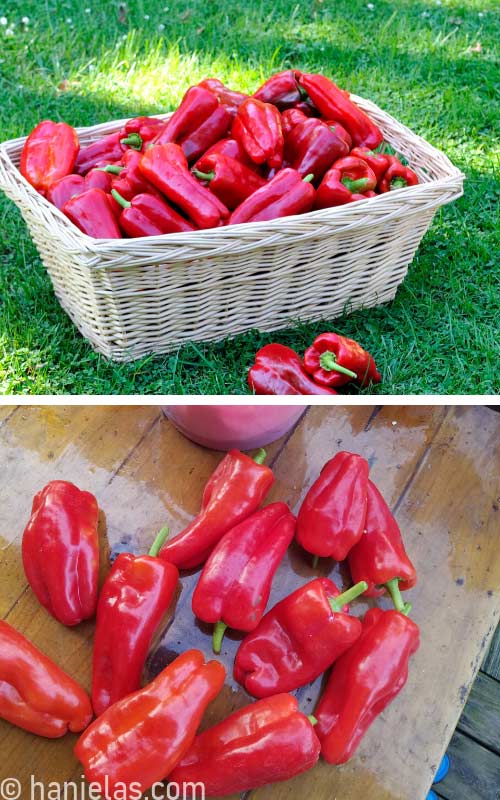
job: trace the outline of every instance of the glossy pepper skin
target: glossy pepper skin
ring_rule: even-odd
[[[206,181],[210,189],[224,204],[228,209],[233,209],[240,205],[245,199],[266,184],[266,180],[237,160],[228,156],[218,153],[201,157],[199,167],[193,168],[192,172],[200,181]]]
[[[138,194],[147,193],[155,196],[161,199],[161,194],[151,182],[146,179],[140,170],[139,165],[142,157],[141,153],[133,149],[128,149],[124,154],[119,164],[111,164],[96,169],[96,173],[99,171],[108,175],[112,182],[112,188],[128,201]]]
[[[200,512],[184,531],[165,543],[160,552],[160,557],[174,564],[180,569],[190,569],[204,563],[217,543],[226,532],[255,512],[267,494],[274,481],[273,470],[261,463],[261,458],[265,457],[265,451],[261,451],[255,460],[237,450],[230,450],[219,464],[206,485],[203,495]]]
[[[334,665],[325,691],[320,700],[315,713],[318,723],[315,729],[321,741],[322,756],[331,764],[343,764],[353,756],[362,738],[373,721],[399,693],[407,681],[409,660],[419,647],[419,628],[413,621],[403,614],[393,610],[383,611],[378,608],[372,608],[365,614],[361,636],[347,652],[338,659]]]
[[[329,124],[316,118],[307,118],[295,126],[286,139],[284,154],[285,161],[292,168],[297,170],[302,177],[312,173],[315,181],[320,182],[325,172],[331,167],[334,162],[348,154],[350,138],[346,131],[338,124]]]
[[[342,90],[334,83],[325,76],[317,74],[300,73],[298,77],[298,83],[305,91],[313,103],[319,110],[322,116],[330,120],[336,120],[346,128],[350,135],[354,146],[362,146],[374,149],[380,145],[383,140],[382,132],[366,113],[359,108],[349,97],[349,93]]]
[[[110,196],[100,189],[92,188],[79,195],[72,197],[62,208],[63,213],[84,233],[94,238],[123,238],[111,205]]]
[[[91,188],[98,188],[105,192],[109,192],[111,187],[111,176],[107,175],[101,171],[94,169],[89,171],[85,177],[75,174],[68,175],[59,179],[49,186],[46,192],[46,198],[58,208],[61,210],[71,197],[79,195]]]
[[[248,97],[248,95],[241,92],[232,90],[225,86],[219,79],[209,78],[201,81],[198,86],[207,89],[213,93],[230,114],[233,119],[239,107]]]
[[[250,516],[228,531],[217,544],[205,564],[192,597],[192,608],[194,615],[205,622],[215,624],[213,643],[215,653],[219,653],[222,639],[226,627],[249,632],[258,626],[266,608],[274,575],[295,533],[295,518],[285,503],[277,502],[269,505]]]
[[[257,352],[253,366],[249,370],[247,379],[250,389],[259,395],[314,395],[337,394],[334,390],[318,385],[313,381],[305,370],[301,360],[295,351],[281,344],[274,343],[265,346]]]
[[[282,128],[285,139],[285,146],[287,138],[296,125],[305,121],[310,118],[303,110],[293,107],[282,112],[281,116]]]
[[[175,566],[156,557],[168,529],[163,529],[157,538],[148,555],[136,556],[130,553],[121,553],[116,559],[100,593],[97,612],[93,657],[92,690],[92,702],[95,713],[98,717],[110,706],[127,695],[139,689],[142,672],[153,636],[172,602],[178,584],[179,574]]]
[[[181,209],[198,228],[205,229],[218,226],[229,214],[228,209],[205,187],[189,172],[186,158],[182,150],[178,145],[170,143],[162,145],[155,145],[146,151],[143,155],[140,162],[140,169],[143,175],[164,194],[167,198]]]
[[[238,224],[244,222],[253,222],[264,221],[286,216],[303,213],[310,210],[314,204],[315,190],[311,183],[302,179],[301,175],[297,171],[290,168],[285,168],[280,171],[262,187],[249,196],[230,216],[229,224]]]
[[[376,152],[365,147],[356,147],[351,150],[350,155],[353,157],[359,158],[365,161],[372,170],[376,177],[378,184],[388,168],[390,163],[390,159],[388,155],[380,152]]]
[[[203,167],[206,158],[215,154],[222,154],[234,159],[255,171],[259,169],[251,160],[239,142],[231,138],[223,138],[210,147],[195,163],[193,167],[203,171]]]
[[[118,131],[101,138],[85,147],[80,148],[74,167],[74,172],[81,175],[85,175],[89,170],[105,163],[113,163],[120,160],[127,146],[121,144],[122,132]]]
[[[399,527],[386,502],[378,489],[372,481],[368,481],[367,490],[367,509],[364,533],[350,552],[348,558],[351,575],[354,581],[363,580],[369,585],[366,595],[376,597],[382,595],[386,589],[390,592],[397,609],[402,612],[406,609],[400,593],[414,587],[417,581],[416,571],[406,552]]]
[[[251,704],[237,711],[215,726],[199,734],[169,777],[172,787],[181,789],[189,783],[203,782],[206,796],[224,796],[288,779],[313,767],[319,758],[320,745],[311,721],[299,711],[297,699],[287,694],[280,694]]]
[[[232,127],[232,137],[239,141],[251,159],[258,165],[267,163],[270,168],[277,168],[281,167],[283,160],[284,139],[281,124],[281,117],[277,107],[268,103],[264,103],[254,98],[249,98],[239,108]]]
[[[184,138],[179,143],[188,161],[191,162],[195,160],[205,153],[208,148],[228,134],[233,119],[230,113],[224,105],[220,104],[213,113],[199,127]]]
[[[92,720],[92,710],[89,697],[82,687],[28,640],[5,621],[0,621],[0,717],[17,726],[34,734],[49,738],[60,738],[68,732],[81,732]]]
[[[332,207],[348,203],[357,199],[358,195],[375,189],[377,182],[376,176],[366,162],[361,159],[348,156],[334,162],[331,168],[326,173],[317,190],[315,199],[314,208],[319,209]]]
[[[347,595],[351,600],[366,588],[365,583],[341,595],[333,582],[327,578],[317,578],[300,587],[273,607],[262,619],[257,628],[246,636],[237,652],[234,665],[234,677],[251,695],[260,698],[283,692],[292,691],[313,681],[320,675],[358,639],[361,633],[361,621],[348,615]]]
[[[219,107],[219,100],[213,92],[200,86],[192,86],[186,92],[179,106],[166,122],[164,126],[154,140],[155,144],[180,143],[185,138],[198,129]]]
[[[122,230],[130,237],[139,237],[160,235],[181,232],[191,232],[196,230],[195,226],[181,216],[163,200],[148,193],[137,194],[129,201],[122,197],[116,190],[112,188],[111,195],[123,209],[119,217],[119,224]]]
[[[379,188],[380,192],[384,193],[409,186],[417,185],[419,181],[418,177],[415,172],[408,167],[404,166],[396,156],[386,156],[389,161],[389,165],[380,181]]]
[[[98,538],[98,505],[95,497],[90,493],[79,489],[73,484],[65,481],[56,480],[49,483],[34,497],[30,519],[24,531],[22,543],[22,558],[26,577],[38,600],[54,618],[63,624],[73,626],[94,615],[97,602],[99,557]]]
[[[77,758],[83,765],[87,781],[99,787],[100,794],[108,800],[125,797],[123,785],[129,789],[140,788],[141,794],[168,775],[192,743],[206,707],[218,694],[223,686],[225,675],[224,667],[217,661],[204,662],[203,654],[197,650],[189,650],[178,657],[144,688],[125,697],[110,707],[86,730],[77,743],[74,751]]]
[[[79,140],[75,129],[63,122],[58,123],[48,120],[39,123],[28,136],[22,150],[19,169],[21,173],[31,185],[38,190],[45,191],[57,180],[64,177],[72,172],[79,149]]]
[[[302,101],[304,93],[301,91],[296,79],[295,71],[291,70],[287,70],[273,75],[253,94],[254,98],[264,103],[272,104],[280,110],[291,108]]]
[[[354,340],[331,331],[318,335],[310,347],[306,349],[304,356],[304,365],[307,372],[321,385],[339,387],[353,380],[365,387],[369,382],[377,383],[381,381],[381,376],[377,370],[373,357]]]
[[[369,470],[368,461],[357,454],[340,451],[324,465],[319,476],[308,491],[300,508],[297,519],[297,540],[304,549],[318,557],[330,557],[338,561],[344,560],[352,548],[362,537],[366,519],[368,474]]]
[[[165,121],[152,117],[142,116],[128,120],[120,132],[120,142],[123,146],[127,146],[138,152],[142,151],[145,145],[157,137],[166,124]]]

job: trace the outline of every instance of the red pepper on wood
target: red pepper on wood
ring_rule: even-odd
[[[410,186],[417,185],[419,181],[417,174],[407,166],[404,166],[398,158],[394,156],[385,156],[389,161],[389,165],[380,181],[379,190],[382,193]]]
[[[297,699],[287,694],[280,694],[251,704],[235,712],[218,724],[198,735],[169,777],[169,784],[178,793],[193,784],[203,785],[205,796],[222,796],[242,792],[268,784],[286,780],[313,767],[318,760],[320,747],[311,719],[299,711]]]
[[[380,374],[377,370],[373,357],[354,340],[348,338],[332,332],[326,332],[318,336],[310,347],[306,349],[304,356],[304,366],[307,372],[321,385],[338,387],[347,383],[351,380],[356,380],[362,387],[371,382],[380,382],[381,378]]]
[[[347,604],[366,590],[367,584],[362,582],[341,594],[333,582],[327,578],[317,578],[300,587],[273,607],[262,619],[256,629],[246,636],[237,652],[234,665],[234,677],[251,695],[261,698],[281,692],[292,691],[313,681],[320,675],[358,639],[361,633],[361,622],[355,617],[349,616]]]
[[[123,231],[131,237],[153,236],[181,232],[190,232],[196,230],[194,226],[180,215],[163,200],[148,193],[137,194],[129,201],[122,197],[116,190],[112,189],[111,194],[122,209],[119,219],[119,224]]]
[[[334,162],[331,168],[326,173],[316,192],[314,208],[319,209],[341,205],[354,201],[358,194],[373,190],[377,184],[376,176],[366,162],[361,159],[348,156]]]
[[[229,224],[237,224],[245,222],[254,222],[270,220],[285,216],[303,213],[309,211],[314,203],[315,191],[309,180],[313,176],[308,176],[304,180],[296,170],[285,168],[280,171],[262,187],[249,196],[230,216]]]
[[[168,531],[165,527],[158,535],[148,555],[135,556],[130,553],[121,553],[117,558],[101,590],[98,604],[94,642],[92,684],[92,701],[95,714],[99,716],[112,704],[140,688],[141,675],[153,636],[172,602],[180,574],[175,566],[156,557]]]
[[[247,94],[229,89],[219,79],[210,78],[202,80],[202,81],[197,85],[208,90],[215,94],[219,101],[234,118],[240,105],[248,98]]]
[[[154,784],[161,781],[169,774],[192,743],[206,708],[219,693],[224,683],[225,671],[221,663],[214,661],[204,662],[204,655],[199,650],[189,650],[178,657],[144,688],[123,698],[107,709],[82,735],[75,746],[75,755],[83,765],[85,776],[107,800],[121,800],[125,797],[132,797],[131,792],[139,790],[141,795]]]
[[[54,181],[72,173],[79,150],[79,140],[75,129],[63,122],[58,123],[48,120],[39,123],[33,130],[27,138],[22,149],[19,168],[21,173],[31,185],[38,190],[46,191]]]
[[[200,512],[184,531],[165,543],[160,552],[160,557],[176,565],[181,569],[190,569],[204,563],[217,543],[227,531],[245,519],[257,509],[267,494],[274,481],[272,470],[262,463],[266,455],[262,449],[254,460],[237,450],[231,450],[221,461],[209,480],[204,490]]]
[[[312,173],[315,181],[320,182],[324,174],[332,165],[335,161],[347,155],[350,148],[350,137],[340,124],[334,123],[330,124],[316,118],[307,118],[295,126],[286,139],[284,154],[285,161],[292,168],[297,170],[302,177]]]
[[[405,615],[393,610],[383,611],[378,608],[372,608],[365,614],[361,636],[351,648],[338,659],[334,665],[325,691],[320,700],[315,713],[318,722],[316,731],[321,741],[322,756],[331,764],[343,764],[353,756],[362,738],[373,721],[392,701],[402,689],[407,681],[409,660],[419,646],[419,627]]]
[[[106,163],[112,163],[120,160],[126,148],[121,142],[123,136],[121,131],[117,131],[102,138],[80,149],[74,165],[74,170],[77,174],[84,175],[91,169]]]
[[[401,592],[410,589],[416,584],[417,578],[416,571],[406,552],[399,527],[386,502],[373,482],[368,481],[367,492],[367,509],[364,533],[350,552],[348,557],[351,574],[354,581],[363,580],[368,584],[367,596],[381,596],[387,588],[398,611],[409,611],[410,606],[403,601]]]
[[[59,738],[69,732],[81,732],[92,720],[92,710],[89,697],[83,688],[21,634],[5,621],[0,621],[0,717],[17,726],[34,734],[49,738]]]
[[[71,198],[62,208],[63,213],[84,233],[94,238],[123,238],[115,217],[110,200],[110,196],[100,189],[92,188],[77,196]]]
[[[30,519],[24,531],[22,543],[22,558],[26,577],[38,600],[52,616],[65,625],[73,626],[94,615],[97,602],[99,555],[97,526],[98,522],[98,505],[95,497],[90,493],[79,489],[73,484],[66,481],[56,480],[49,483],[34,497]]]
[[[280,113],[274,105],[262,102],[253,98],[249,98],[240,106],[232,127],[232,137],[239,141],[252,160],[257,164],[267,163],[269,167],[279,168],[282,164],[284,143]]]
[[[61,210],[71,197],[76,196],[92,188],[97,188],[107,193],[111,187],[111,177],[98,169],[91,169],[85,177],[75,174],[68,175],[59,179],[49,186],[46,193],[46,198],[58,208]]]
[[[367,504],[367,492],[369,465],[367,461],[359,455],[347,452],[339,452],[324,465],[319,476],[306,494],[297,517],[297,540],[304,549],[318,557],[330,557],[338,561],[343,561],[351,549],[362,537],[365,524]],[[363,579],[356,576],[355,583]]]
[[[215,547],[204,566],[192,598],[193,613],[205,622],[214,624],[213,647],[215,654],[220,652],[222,639],[227,626],[242,631],[251,631],[258,625],[266,608],[274,575],[293,537],[295,529],[295,518],[285,503],[277,502],[269,505],[250,516],[228,531]]]
[[[337,394],[334,390],[318,385],[313,381],[305,370],[301,360],[295,351],[281,344],[274,343],[265,346],[257,352],[254,364],[249,371],[247,380],[250,389],[259,395],[314,395]]]
[[[302,101],[305,93],[301,89],[296,79],[296,74],[294,70],[288,70],[272,75],[253,95],[254,98],[264,103],[272,104],[281,110],[289,108],[294,106]]]
[[[206,155],[200,159],[202,166],[192,169],[193,174],[199,179],[207,182],[210,189],[229,209],[233,209],[240,205],[245,199],[266,184],[266,180],[235,159],[219,153],[215,153],[211,155]]]

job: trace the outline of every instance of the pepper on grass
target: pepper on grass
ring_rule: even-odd
[[[304,369],[301,359],[293,349],[277,343],[273,343],[265,346],[256,353],[255,361],[248,373],[247,379],[250,389],[259,395],[330,395],[337,393],[333,390],[316,384]]]
[[[126,148],[121,142],[123,135],[121,131],[109,134],[90,144],[80,149],[74,165],[74,172],[81,175],[85,175],[92,168],[103,165],[105,163],[114,163],[120,160]]]
[[[284,139],[281,124],[281,116],[276,106],[262,102],[254,98],[249,98],[239,108],[232,127],[232,137],[239,141],[251,159],[257,164],[266,164],[271,168],[277,168],[281,167],[283,160]]]
[[[74,174],[68,175],[57,180],[49,186],[46,192],[46,199],[61,210],[71,197],[79,195],[91,188],[97,188],[107,193],[111,190],[111,176],[98,169],[92,169],[84,176]]]
[[[261,86],[254,92],[253,97],[261,102],[274,105],[280,110],[284,110],[292,107],[303,100],[305,94],[297,82],[295,70],[287,70],[282,72],[274,74]]]
[[[321,333],[306,350],[304,356],[304,367],[319,385],[339,387],[353,380],[364,386],[371,382],[377,383],[381,381],[381,376],[377,370],[373,357],[354,340],[333,332]]]
[[[335,662],[326,688],[314,713],[318,721],[316,731],[320,739],[322,755],[329,764],[343,764],[353,756],[362,738],[374,720],[400,692],[407,681],[409,660],[419,647],[419,627],[404,614],[393,610],[384,611],[378,608],[372,608],[365,614],[361,635],[351,648]]]
[[[33,499],[31,517],[23,533],[22,546],[22,559],[26,577],[38,600],[54,618],[63,624],[73,626],[94,615],[97,602],[99,557],[98,534],[98,506],[96,498],[90,493],[79,489],[71,482],[55,480],[48,483]]]
[[[213,649],[215,653],[220,653],[222,638],[227,627],[242,631],[250,631],[257,627],[266,608],[274,575],[294,535],[295,527],[295,518],[285,503],[275,502],[261,509],[228,531],[217,544],[205,564],[192,597],[192,610],[197,617],[205,622],[214,624]]]
[[[26,638],[5,621],[0,621],[0,717],[17,726],[34,734],[49,738],[60,738],[68,732],[81,732],[92,720],[92,710],[89,697],[82,687]]]
[[[350,137],[343,127],[337,123],[328,123],[316,118],[307,118],[293,127],[286,139],[284,154],[285,162],[292,168],[297,170],[302,177],[312,173],[316,182],[320,182],[325,172],[339,159],[348,155],[350,147]]]
[[[91,188],[79,195],[72,197],[62,208],[63,213],[84,233],[94,238],[123,238],[115,216],[111,202],[111,197],[99,188]]]
[[[297,699],[287,694],[281,694],[252,703],[235,712],[221,722],[198,735],[169,776],[169,785],[180,790],[195,784],[203,785],[205,796],[224,796],[256,788],[268,784],[289,779],[313,767],[318,760],[320,747],[313,725],[315,721],[299,711]]]
[[[251,695],[261,698],[281,692],[292,691],[313,681],[334,663],[360,637],[362,626],[360,620],[349,615],[348,604],[366,590],[367,584],[363,581],[341,594],[334,583],[327,578],[317,578],[300,587],[273,607],[262,619],[256,629],[247,635],[237,651],[234,666],[234,677]]]
[[[171,143],[160,145],[154,145],[143,154],[139,166],[143,175],[154,185],[172,202],[177,205],[198,228],[205,229],[218,226],[229,214],[228,210],[208,188],[202,186],[199,182],[189,171],[186,156],[178,145]]]
[[[408,167],[402,164],[396,156],[389,155],[385,157],[389,160],[389,165],[379,183],[379,189],[381,193],[384,193],[409,186],[418,185],[419,179],[416,173]]]
[[[237,160],[220,153],[214,153],[201,157],[198,167],[192,169],[192,173],[200,180],[207,182],[210,189],[229,209],[233,209],[240,205],[245,199],[266,184],[266,180]]]
[[[281,170],[263,186],[252,194],[234,210],[229,219],[229,224],[237,224],[245,222],[254,222],[270,220],[285,216],[303,213],[311,210],[315,197],[315,190],[311,183],[313,175],[309,175],[304,178],[295,170],[290,168],[286,168]]]
[[[81,736],[74,749],[77,759],[82,763],[87,781],[95,786],[106,800],[120,800],[131,795],[131,790],[139,790],[141,795],[154,784],[161,781],[169,774],[192,743],[207,706],[219,694],[224,682],[225,670],[221,663],[214,661],[205,662],[203,654],[198,650],[190,650],[179,656],[145,687],[121,699],[107,709]]]
[[[349,203],[357,199],[358,195],[375,189],[377,182],[376,176],[366,162],[359,158],[347,156],[334,162],[332,166],[325,174],[317,190],[314,205],[315,209],[327,208]]]
[[[404,603],[401,593],[415,586],[417,579],[416,570],[406,552],[399,527],[386,502],[378,489],[372,481],[368,481],[367,490],[367,512],[363,535],[349,553],[348,560],[352,578],[356,581],[363,580],[368,584],[367,596],[378,597],[388,590],[398,611],[409,611],[410,605]]]
[[[114,188],[110,191],[112,196],[123,210],[119,217],[119,225],[128,236],[133,237],[153,236],[181,232],[191,232],[196,230],[195,226],[180,215],[163,200],[148,193],[137,194],[129,201],[123,198]]]
[[[63,122],[56,123],[50,120],[44,120],[33,129],[27,138],[22,149],[19,168],[22,175],[35,188],[44,192],[57,180],[64,177],[72,172],[80,148],[78,136],[74,128]]]
[[[263,464],[266,454],[263,449],[253,459],[237,450],[230,450],[218,465],[205,487],[199,514],[182,532],[164,544],[159,555],[174,564],[180,569],[190,569],[204,563],[216,545],[225,533],[255,512],[267,494],[274,481],[272,470]]]
[[[219,101],[234,118],[240,105],[248,98],[247,94],[238,91],[232,90],[225,86],[220,80],[213,78],[209,78],[202,81],[197,85],[208,90],[215,94]]]
[[[357,454],[340,451],[324,465],[319,476],[308,491],[301,505],[297,518],[297,540],[304,549],[318,557],[330,557],[338,561],[343,561],[354,546],[362,538],[367,512],[367,490],[369,466],[367,460]],[[353,579],[356,583],[365,579],[357,577]]]

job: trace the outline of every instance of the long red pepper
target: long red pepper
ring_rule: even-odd
[[[361,386],[365,386],[371,381],[375,383],[381,380],[380,374],[377,370],[373,357],[354,340],[348,338],[332,332],[325,332],[317,337],[309,348],[304,352],[304,367],[319,385],[339,387],[353,380],[357,381]]]
[[[215,654],[220,652],[222,639],[227,626],[242,631],[251,631],[259,624],[267,604],[274,575],[293,537],[295,529],[295,518],[285,503],[278,502],[269,505],[253,514],[228,531],[215,547],[204,566],[192,598],[193,613],[201,620],[214,624],[213,647]]]
[[[240,105],[232,127],[232,136],[239,141],[252,160],[257,164],[267,163],[270,168],[278,168],[282,166],[284,141],[280,113],[274,105],[262,102],[253,98],[249,98]]]
[[[219,106],[219,100],[211,90],[198,86],[192,86],[186,92],[179,106],[166,122],[154,141],[155,144],[179,143],[183,138],[199,128],[201,124],[210,117]]]
[[[187,159],[191,162],[201,156],[212,145],[227,135],[232,123],[233,118],[228,110],[223,104],[219,104],[212,114],[193,131],[179,141],[179,143]]]
[[[288,70],[272,75],[253,95],[254,98],[262,102],[271,104],[282,110],[292,107],[301,102],[305,93],[301,89],[296,79],[296,75],[294,70]]]
[[[416,571],[406,552],[399,527],[386,502],[378,489],[372,482],[368,480],[367,491],[367,509],[364,533],[349,553],[348,560],[353,581],[364,580],[368,585],[367,595],[375,597],[382,595],[385,590],[389,591],[398,611],[408,611],[412,607],[403,601],[401,593],[413,587],[417,581]]]
[[[316,182],[320,182],[324,174],[332,165],[335,161],[349,154],[351,140],[349,135],[340,124],[327,122],[314,118],[307,118],[293,127],[286,139],[284,154],[285,162],[292,168],[297,170],[302,177],[312,173]]]
[[[99,716],[112,704],[139,688],[142,671],[153,636],[172,602],[180,574],[175,566],[156,557],[168,532],[166,527],[160,532],[147,555],[135,556],[130,553],[121,553],[117,558],[102,588],[98,601],[93,657],[92,690],[92,702],[95,713]]]
[[[122,131],[118,131],[101,138],[80,149],[74,165],[74,170],[77,174],[84,175],[91,169],[102,164],[103,162],[112,163],[120,160],[126,148],[121,142],[123,135]]]
[[[193,791],[193,784],[203,785],[203,794],[208,797],[223,796],[248,790],[271,783],[286,780],[313,767],[318,760],[320,747],[311,719],[299,711],[297,700],[288,694],[281,694],[253,703],[237,711],[218,724],[198,735],[191,746],[169,776],[169,784],[179,797],[181,791]]]
[[[208,481],[203,494],[200,512],[192,522],[179,534],[164,544],[159,556],[183,569],[189,569],[204,563],[217,543],[227,531],[256,511],[274,482],[274,477],[271,469],[262,463],[266,455],[264,449],[253,459],[237,450],[231,450],[221,461]]]
[[[361,622],[348,614],[349,609],[347,604],[366,590],[367,584],[363,581],[340,594],[335,584],[327,578],[318,578],[300,587],[273,607],[262,619],[256,629],[247,635],[239,647],[234,664],[234,677],[252,695],[260,698],[286,691],[292,691],[313,681],[320,675],[358,639],[361,633]]]
[[[145,178],[139,167],[140,162],[142,157],[142,153],[130,148],[123,154],[120,164],[111,164],[97,168],[94,172],[100,172],[108,174],[112,180],[112,188],[128,201],[138,194],[147,193],[155,196],[161,198],[161,194],[152,183]]]
[[[58,208],[61,210],[68,201],[73,197],[81,194],[91,188],[97,188],[107,193],[111,190],[111,176],[97,169],[92,169],[87,173],[85,177],[75,174],[68,175],[56,181],[49,186],[46,192],[46,198]]]
[[[334,390],[317,384],[313,381],[305,370],[301,360],[295,351],[281,344],[274,343],[265,346],[256,353],[255,361],[248,373],[247,379],[250,389],[259,395],[314,395],[337,394]]]
[[[194,168],[204,171],[205,159],[217,153],[223,154],[240,162],[254,171],[259,169],[257,165],[251,160],[239,142],[232,138],[223,138],[210,147],[194,164]]]
[[[214,153],[210,156],[204,155],[200,161],[200,166],[192,169],[193,174],[199,179],[207,182],[210,189],[229,209],[233,209],[240,205],[245,199],[266,184],[266,180],[235,159],[219,153]]]
[[[201,81],[198,86],[209,90],[217,97],[219,101],[233,117],[235,116],[239,107],[248,97],[248,95],[241,92],[232,90],[225,86],[220,80],[212,78],[208,78]]]
[[[0,717],[17,726],[32,733],[49,738],[58,738],[65,735],[68,731],[78,732],[86,728],[92,718],[92,710],[89,697],[83,688],[21,634],[5,621],[0,621]]]
[[[393,610],[385,611],[373,607],[365,614],[361,636],[348,651],[338,659],[334,665],[325,691],[314,713],[318,721],[316,731],[321,741],[322,756],[331,764],[343,764],[352,757],[365,733],[374,720],[399,693],[407,681],[409,660],[419,647],[419,627],[405,615]]]
[[[85,191],[81,194],[73,197],[65,203],[62,209],[63,213],[84,233],[94,238],[123,238],[113,210],[110,196],[100,189],[93,188]]]
[[[19,169],[22,175],[38,190],[45,191],[54,182],[72,172],[79,149],[79,141],[75,129],[63,122],[58,123],[48,120],[39,123],[28,136],[22,149]]]
[[[37,598],[50,614],[65,625],[73,626],[94,615],[97,602],[99,554],[97,526],[98,522],[98,506],[96,498],[90,493],[79,489],[73,484],[66,481],[56,480],[49,483],[34,497],[30,519],[24,531],[22,543],[22,558],[26,576]]]
[[[280,217],[303,213],[309,211],[314,203],[315,189],[309,181],[313,176],[307,176],[304,180],[296,170],[287,168],[281,170],[267,183],[248,197],[231,215],[229,224],[234,224],[272,220]]]
[[[347,452],[339,452],[323,466],[320,474],[307,493],[297,516],[297,540],[304,549],[318,557],[331,557],[338,561],[344,560],[353,546],[361,539],[365,525],[367,504],[368,462],[359,455]],[[356,583],[363,578],[355,578]]]
[[[132,237],[152,236],[180,232],[190,232],[196,230],[195,226],[180,215],[163,200],[148,193],[137,194],[128,202],[113,188],[110,193],[123,210],[119,218],[119,224],[123,231]]]

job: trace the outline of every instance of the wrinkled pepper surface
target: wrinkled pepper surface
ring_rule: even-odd
[[[409,186],[417,185],[419,181],[417,174],[408,167],[403,165],[397,157],[393,156],[386,156],[390,163],[388,167],[380,181],[379,188],[380,192],[384,193]]]
[[[107,193],[111,190],[111,176],[97,169],[93,169],[88,172],[85,177],[75,174],[68,175],[59,179],[49,186],[46,192],[46,198],[59,209],[62,210],[63,206],[74,196],[79,195],[92,188],[97,188]]]
[[[271,104],[282,110],[292,107],[303,100],[304,93],[297,82],[294,70],[288,70],[272,75],[253,95],[254,98],[264,103]]]
[[[354,340],[331,331],[318,335],[310,347],[306,349],[304,356],[304,365],[307,372],[321,385],[339,387],[353,380],[364,386],[371,382],[377,383],[381,381],[381,376],[377,370],[373,357]]]
[[[284,139],[281,124],[281,117],[277,108],[273,105],[252,98],[248,98],[239,108],[232,127],[232,137],[239,141],[251,159],[257,164],[266,164],[273,169],[281,167],[283,160]]]
[[[301,360],[295,351],[288,347],[277,343],[273,343],[265,346],[256,353],[254,365],[249,370],[247,379],[249,387],[258,395],[314,395],[337,394],[334,390],[317,384],[313,381],[304,368]]]
[[[237,224],[245,222],[254,222],[271,220],[281,217],[302,213],[311,209],[314,203],[315,191],[309,180],[303,179],[297,171],[289,168],[285,168],[279,171],[273,178],[247,198],[231,215],[229,224]]]
[[[120,164],[111,164],[104,167],[97,168],[95,172],[102,172],[109,175],[112,181],[112,188],[127,200],[131,200],[135,196],[143,193],[147,193],[155,196],[161,198],[161,194],[152,183],[145,178],[139,167],[140,162],[142,157],[141,153],[133,149],[127,149],[123,155]],[[89,175],[94,173],[92,170]]]
[[[389,156],[381,152],[377,152],[364,147],[355,147],[350,151],[350,156],[364,160],[375,174],[378,184],[389,166],[390,162]]]
[[[128,120],[120,132],[120,143],[131,148],[136,151],[142,151],[145,145],[157,137],[166,124],[166,122],[157,118],[143,116]]]
[[[350,145],[350,137],[343,127],[337,123],[330,123],[314,118],[307,118],[295,125],[287,137],[285,145],[284,156],[287,165],[298,171],[303,177],[311,173],[314,175],[314,181],[319,183],[325,173],[332,165],[336,161],[349,153]]]
[[[112,197],[97,187],[85,191],[81,194],[74,196],[66,202],[62,209],[63,213],[84,233],[94,238],[123,238],[118,225],[111,201]]]
[[[58,123],[48,120],[39,123],[28,136],[22,149],[19,169],[21,173],[35,189],[45,191],[57,180],[72,173],[79,150],[79,140],[75,129],[63,122]]]
[[[348,203],[358,199],[358,195],[375,189],[377,182],[376,176],[366,162],[359,158],[347,156],[336,161],[325,174],[317,190],[315,199],[314,208],[319,209],[332,207]]]
[[[233,209],[240,205],[245,199],[266,184],[266,180],[237,160],[220,153],[203,156],[199,161],[197,167],[192,169],[193,174],[200,180],[207,182],[210,189],[224,204],[228,209]]]

